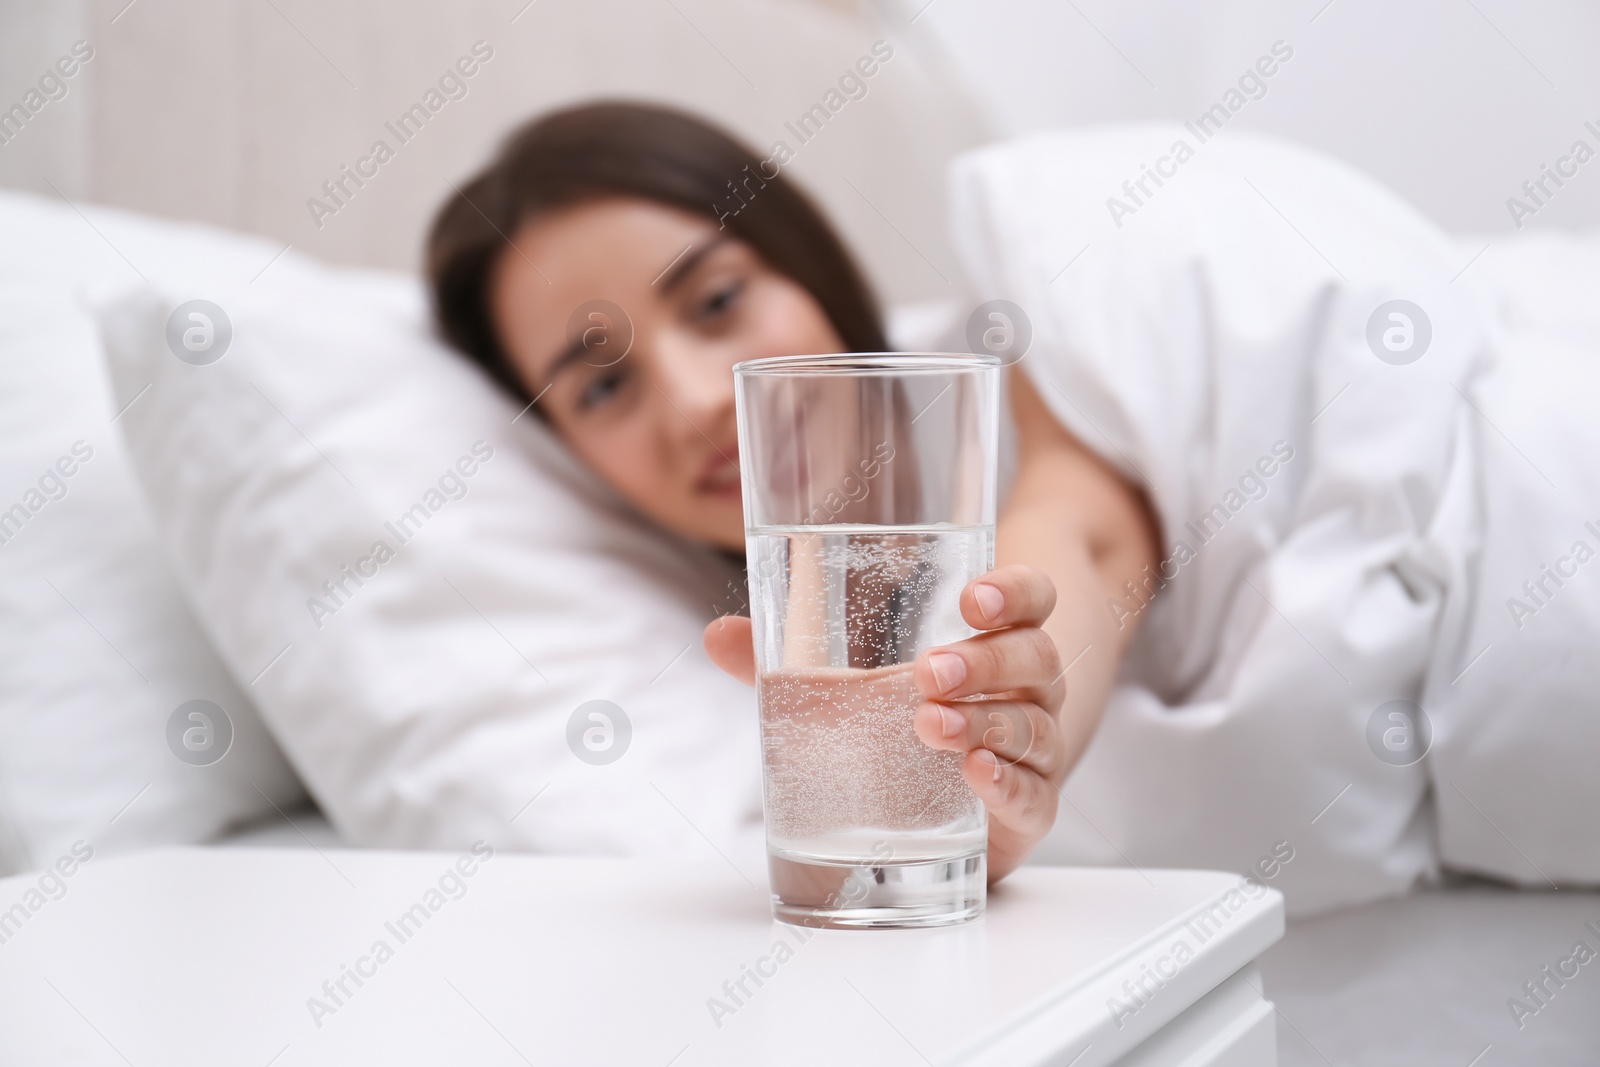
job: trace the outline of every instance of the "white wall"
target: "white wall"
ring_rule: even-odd
[[[602,93],[670,100],[712,115],[764,148],[880,35],[894,42],[898,57],[792,166],[838,220],[890,300],[947,296],[958,272],[945,235],[943,166],[951,154],[990,135],[1067,124],[1159,117],[1194,118],[1280,38],[1295,54],[1229,126],[1271,131],[1332,152],[1383,179],[1449,229],[1511,233],[1506,198],[1582,136],[1600,149],[1583,120],[1600,121],[1600,4],[1584,0],[868,0],[536,0],[236,0],[0,0],[0,108],[9,107],[80,36],[97,51],[64,100],[48,105],[11,144],[0,146],[0,184],[257,231],[334,261],[413,267],[427,218],[451,181],[472,170],[513,122],[548,106]],[[492,43],[496,59],[344,210],[315,227],[305,203],[478,38]],[[1531,226],[1600,225],[1600,159],[1558,191]]]
[[[85,196],[89,149],[88,102],[92,79],[87,68],[63,80],[66,95],[48,104],[13,136],[11,126],[0,127],[0,135],[8,139],[0,147],[0,185],[33,189],[50,195],[52,182],[67,197]],[[76,2],[42,4],[28,0],[0,0],[0,110],[21,102],[28,89],[38,89],[38,82],[73,42],[87,36],[84,4]]]
[[[1191,119],[1213,103],[1277,39],[1293,48],[1294,56],[1268,83],[1268,91],[1228,123],[1288,137],[1341,157],[1385,181],[1444,226],[1457,231],[1512,232],[1514,223],[1504,201],[1581,137],[1600,152],[1600,137],[1583,129],[1585,119],[1600,124],[1600,5],[1588,0],[1307,0],[935,0],[915,22],[947,51],[1000,131],[1019,132],[1056,125],[1145,118]],[[1600,162],[1597,158],[1549,200],[1528,225],[1571,227],[1600,225]],[[928,0],[884,0],[901,13],[922,11]]]

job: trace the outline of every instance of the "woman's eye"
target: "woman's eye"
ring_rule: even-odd
[[[700,310],[702,317],[716,317],[726,313],[735,305],[742,292],[743,282],[737,282],[720,288],[714,292],[702,302]]]
[[[578,397],[578,407],[580,411],[588,411],[605,403],[612,398],[621,387],[625,376],[619,371],[608,371],[596,377],[584,386]]]

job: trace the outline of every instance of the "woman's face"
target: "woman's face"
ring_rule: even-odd
[[[530,221],[519,230],[491,273],[490,307],[500,336],[521,378],[554,428],[582,460],[646,516],[690,538],[738,551],[744,547],[732,366],[739,361],[764,357],[841,351],[844,345],[811,292],[764,263],[754,251],[706,219],[646,200],[614,198],[583,203]],[[632,324],[632,343],[626,349],[628,327],[597,300],[619,307]]]

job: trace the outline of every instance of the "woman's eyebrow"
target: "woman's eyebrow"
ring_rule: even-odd
[[[652,282],[652,286],[659,285],[663,293],[669,293],[678,285],[709,255],[729,239],[728,234],[718,234],[704,244],[697,246],[691,242]]]

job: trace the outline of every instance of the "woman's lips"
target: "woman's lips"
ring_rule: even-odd
[[[713,456],[708,460],[696,485],[697,492],[721,498],[739,499],[741,491],[739,466],[730,458],[738,453],[735,445]]]

